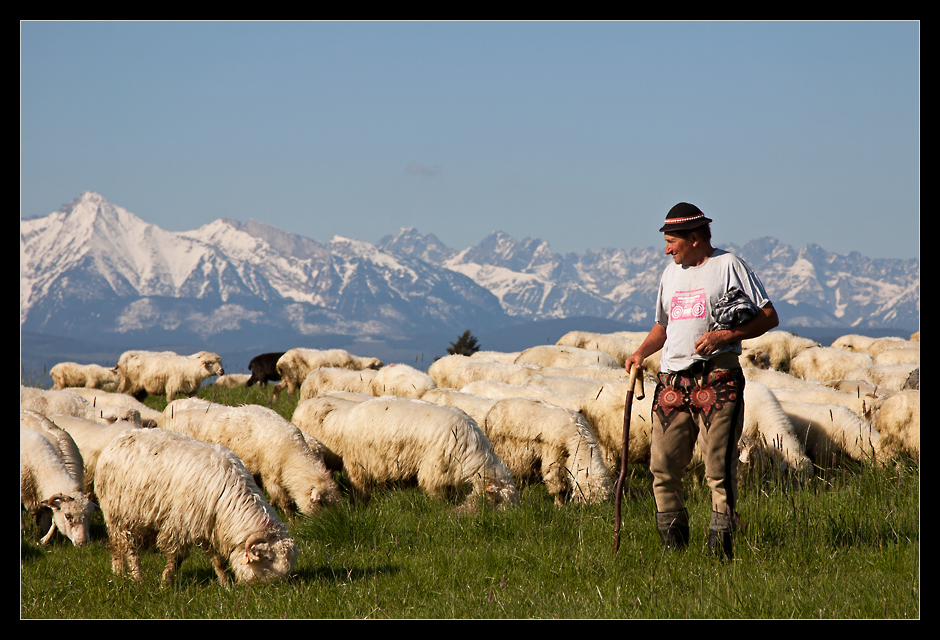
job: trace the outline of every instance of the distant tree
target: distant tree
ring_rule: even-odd
[[[450,343],[451,347],[447,349],[448,354],[452,355],[457,354],[469,356],[480,350],[478,343],[477,338],[471,334],[469,330],[467,330],[460,336],[456,342]]]

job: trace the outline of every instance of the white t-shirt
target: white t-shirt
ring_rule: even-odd
[[[741,353],[741,342],[729,344],[709,356],[701,356],[696,353],[694,345],[697,339],[707,331],[714,317],[714,307],[720,297],[733,287],[739,287],[759,308],[771,303],[761,282],[754,272],[739,257],[720,249],[715,249],[712,255],[702,265],[691,267],[672,263],[666,267],[662,277],[656,305],[656,322],[666,328],[667,337],[661,355],[660,370],[665,373],[671,373],[688,368],[695,360],[705,360],[727,351]]]

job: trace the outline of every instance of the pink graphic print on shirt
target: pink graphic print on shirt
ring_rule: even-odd
[[[704,289],[698,289],[693,291],[677,292],[672,298],[670,312],[670,320],[700,319],[706,317],[706,295]]]

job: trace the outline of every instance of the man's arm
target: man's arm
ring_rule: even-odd
[[[634,365],[642,367],[642,363],[646,358],[660,350],[666,342],[666,331],[665,327],[657,323],[653,326],[648,335],[640,346],[630,357],[626,359],[624,365],[627,372],[631,372]]]
[[[704,333],[695,343],[696,352],[700,355],[707,355],[730,343],[757,337],[778,326],[780,320],[771,302],[759,309],[758,313],[749,321],[740,325],[725,329]]]

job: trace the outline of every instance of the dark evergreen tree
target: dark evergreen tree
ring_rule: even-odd
[[[458,354],[468,356],[480,350],[478,343],[477,338],[471,334],[469,330],[467,330],[460,336],[456,342],[452,342],[450,348],[447,349],[448,354]]]

